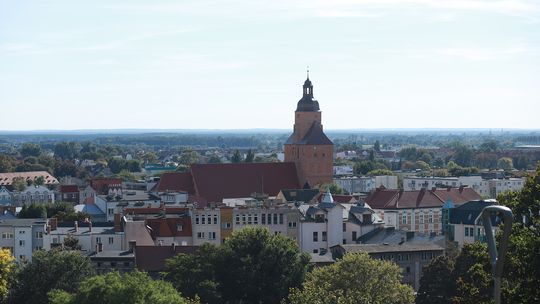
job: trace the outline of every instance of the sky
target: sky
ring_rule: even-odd
[[[321,105],[324,129],[418,128],[499,128],[540,129],[540,0],[276,0],[180,1],[46,0],[26,1],[0,0],[0,130],[157,129],[250,129],[255,128],[292,129],[297,101],[301,98],[307,65],[314,88],[314,95]]]

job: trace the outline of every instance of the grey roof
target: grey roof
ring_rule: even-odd
[[[456,208],[451,208],[449,212],[449,222],[452,224],[458,224],[475,225],[476,220],[482,211],[485,207],[498,204],[495,200],[477,200],[473,201],[470,201]],[[494,225],[498,225],[498,220],[494,217],[492,217],[492,222]]]
[[[319,194],[319,190],[317,189],[283,189],[285,190],[281,190],[281,192],[287,201],[290,202],[294,201],[307,203],[311,201],[313,198]]]
[[[391,228],[382,229],[374,230],[358,238],[364,244],[384,244],[397,245],[401,243],[406,243],[410,244],[414,243],[418,244],[429,243],[436,243],[440,245],[444,245],[444,236],[440,235],[436,236],[431,235],[412,232],[401,230],[396,230]]]
[[[22,219],[17,218],[13,219],[2,219],[0,222],[0,226],[5,226],[22,227],[26,227],[36,225],[45,225],[47,221],[46,219]]]
[[[315,122],[314,122],[304,137],[299,141],[295,144],[312,145],[333,145],[333,143],[325,134],[322,129],[322,127],[319,123]]]
[[[369,253],[380,253],[403,252],[431,251],[443,251],[444,247],[438,244],[434,243],[408,243],[406,242],[400,245],[370,244],[349,244],[339,245],[348,253],[364,252]]]
[[[309,253],[310,257],[310,262],[313,263],[332,263],[336,261],[332,258],[331,252],[327,252],[326,254],[322,255],[318,253]]]
[[[90,259],[134,259],[135,257],[134,253],[129,251],[117,250],[104,250],[106,251],[97,252],[93,252],[93,253],[89,255]]]

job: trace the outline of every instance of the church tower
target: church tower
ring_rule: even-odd
[[[321,119],[321,113],[318,101],[313,98],[313,85],[309,78],[309,70],[308,75],[303,87],[303,97],[298,101],[297,108],[295,112],[295,121],[293,133],[284,144],[285,162],[295,162],[300,182],[303,184],[307,183],[312,186],[328,183],[332,183],[333,167],[333,142],[324,134]]]

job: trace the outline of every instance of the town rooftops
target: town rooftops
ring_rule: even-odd
[[[46,219],[22,219],[17,218],[13,219],[4,219],[0,220],[0,226],[22,227],[27,227],[37,225],[44,225],[48,222],[47,221]]]
[[[60,188],[60,193],[78,193],[79,191],[79,189],[77,185],[61,185]]]
[[[427,189],[408,191],[390,189],[378,188],[366,198],[366,202],[374,209],[400,209],[423,208],[439,208],[443,206],[446,201],[451,201],[456,205],[460,205],[468,201],[481,199],[481,196],[471,188],[465,187],[460,187],[458,188],[436,189],[427,190]]]
[[[444,247],[438,244],[430,242],[428,243],[408,243],[406,242],[402,244],[349,244],[337,245],[342,247],[347,253],[356,253],[360,252],[373,253],[380,253],[403,252],[433,251],[443,251]]]
[[[165,172],[161,177],[160,181],[157,185],[155,190],[160,192],[173,191],[183,192],[187,192],[191,194],[195,193],[192,177],[191,173],[187,172]]]
[[[281,193],[287,202],[302,202],[307,203],[314,199],[320,193],[318,189],[282,189]]]
[[[45,171],[33,171],[29,172],[20,172],[0,173],[0,185],[6,185],[11,186],[14,178],[22,178],[25,180],[34,180],[40,177],[43,177],[45,185],[53,184],[57,184],[58,180],[52,175]]]

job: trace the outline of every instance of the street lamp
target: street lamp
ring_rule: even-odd
[[[509,236],[510,235],[513,218],[513,212],[507,207],[495,205],[484,207],[482,214],[482,220],[486,235],[486,239],[488,246],[494,281],[494,296],[495,304],[500,304],[500,298],[501,278],[503,270],[504,261],[508,246]],[[497,248],[492,228],[491,217],[493,213],[501,215],[502,221],[504,225],[503,233],[499,243],[499,247],[498,251]]]

